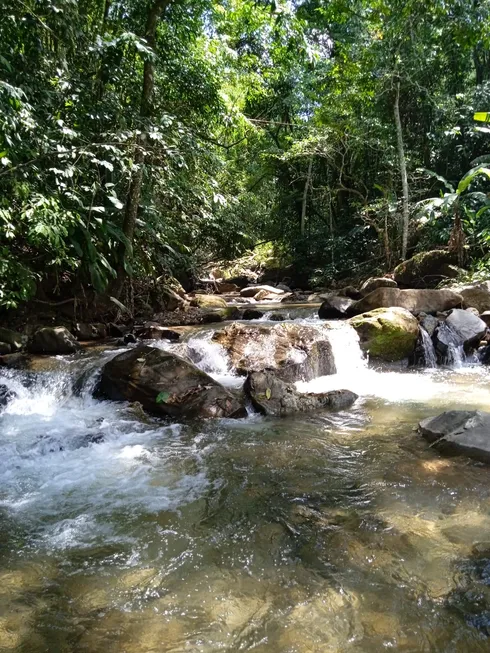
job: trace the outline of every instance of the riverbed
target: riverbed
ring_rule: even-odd
[[[337,374],[300,385],[303,390],[323,390],[345,387],[361,395],[352,409],[336,413],[322,412],[277,420],[250,413],[245,420],[212,420],[190,424],[167,424],[128,405],[91,398],[98,370],[117,350],[58,358],[53,370],[28,376],[8,371],[1,380],[15,389],[18,395],[0,416],[0,651],[113,653],[248,651],[264,653],[378,653],[382,651],[461,653],[490,651],[490,487],[488,466],[460,457],[444,458],[415,431],[418,421],[447,408],[490,408],[490,375],[486,368],[465,362],[456,368],[409,371],[400,366],[378,367],[363,360],[354,332],[333,324]],[[240,384],[219,347],[210,341],[210,328],[185,335],[197,364],[231,388]]]

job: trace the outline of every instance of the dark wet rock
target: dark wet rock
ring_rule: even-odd
[[[487,327],[490,327],[490,309],[489,311],[485,311],[479,315],[480,319],[482,319],[487,325]]]
[[[440,324],[436,330],[434,336],[434,340],[437,351],[442,355],[446,354],[450,346],[458,347],[463,346],[466,350],[478,345],[487,328],[486,324],[477,316],[470,312],[460,309],[454,309],[448,316],[445,321]]]
[[[256,280],[250,276],[242,275],[240,276],[236,276],[231,278],[227,280],[227,284],[228,283],[235,285],[240,289],[242,289],[248,286]]]
[[[22,349],[26,338],[19,333],[10,329],[4,328],[0,328],[0,342],[10,345],[12,352],[16,352]]]
[[[346,318],[350,307],[354,304],[354,300],[347,297],[331,296],[324,300],[319,309],[319,315],[320,319],[339,319]]]
[[[478,356],[481,363],[485,365],[489,365],[490,363],[490,345],[486,345],[479,351]]]
[[[242,315],[242,319],[245,320],[256,320],[261,318],[265,315],[264,314],[263,312],[257,309],[253,309],[251,308],[249,309],[245,309]]]
[[[440,290],[419,290],[415,289],[401,290],[397,288],[390,288],[382,287],[377,289],[352,305],[349,310],[350,314],[354,315],[378,308],[400,307],[415,313],[425,312],[426,313],[435,313],[444,311],[462,306],[462,297],[452,291],[444,289]]]
[[[315,328],[292,323],[283,323],[275,325],[253,326],[236,323],[216,332],[212,339],[222,345],[229,354],[232,365],[239,373],[244,375],[252,371],[260,371],[267,368],[276,370],[278,377],[285,381],[309,380],[318,376],[336,373],[332,349],[327,330],[320,332]]]
[[[356,301],[362,298],[361,292],[353,286],[349,285],[339,290],[334,294],[338,295],[336,296],[347,297]]]
[[[434,250],[426,252],[422,252],[403,262],[396,267],[394,271],[394,279],[398,285],[405,286],[411,288],[433,288],[444,279],[453,278],[458,275],[454,271],[451,265],[456,262],[456,255],[445,250]]]
[[[52,355],[65,354],[70,354],[79,350],[80,346],[71,333],[64,327],[59,326],[57,327],[45,327],[36,331],[28,343],[27,348],[30,353],[39,354],[48,354]]]
[[[272,313],[268,320],[276,322],[281,322],[289,320],[290,318],[288,314],[278,313]]]
[[[386,287],[397,288],[397,284],[395,280],[387,277],[376,277],[367,279],[360,288],[360,292],[361,296],[365,296],[369,294],[378,288],[382,287]]]
[[[111,337],[120,338],[118,337],[123,337],[125,333],[129,330],[126,326],[114,323],[110,323],[107,325],[108,335]]]
[[[396,308],[378,309],[362,314],[350,319],[349,322],[359,335],[361,349],[366,352],[372,357],[388,361],[396,361],[404,359],[410,356],[415,348],[419,332],[418,320],[407,309]]]
[[[4,384],[0,384],[0,408],[5,408],[11,400],[16,397],[15,391],[14,393],[8,386]]]
[[[238,398],[197,367],[172,353],[147,346],[141,346],[118,355],[103,367],[95,395],[118,401],[138,402],[149,412],[177,419],[200,417],[242,417],[247,413]]]
[[[128,344],[135,344],[137,341],[136,335],[132,333],[128,333],[123,336],[123,344],[127,345]]]
[[[445,412],[435,417],[428,418],[419,422],[419,430],[426,439],[442,452],[462,454],[490,463],[490,413],[477,410],[472,411],[460,410],[454,410]]]
[[[251,401],[255,409],[264,414],[274,416],[283,416],[299,412],[308,412],[323,409],[329,409],[340,410],[350,407],[358,397],[354,393],[347,390],[340,390],[324,393],[299,393],[293,385],[285,382],[278,378],[276,372],[269,370],[257,372],[252,372],[248,375],[244,385],[244,391]]]
[[[147,322],[143,326],[136,329],[136,335],[138,338],[145,339],[163,340],[178,341],[180,338],[180,334],[175,331],[151,322]]]
[[[204,313],[201,318],[201,322],[202,324],[206,324],[219,323],[223,321],[223,317],[221,312],[219,311],[210,311],[205,313]]]
[[[107,338],[107,328],[104,324],[100,323],[76,323],[74,329],[74,334],[78,340],[84,341],[97,340],[101,340]]]
[[[2,342],[0,342],[0,355],[4,355],[9,354],[12,352],[12,349],[10,344]]]

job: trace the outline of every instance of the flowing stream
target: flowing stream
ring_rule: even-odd
[[[51,371],[27,374],[16,372],[0,373],[0,382],[17,394],[0,416],[0,650],[30,653],[162,653],[255,651],[259,653],[378,653],[384,651],[459,653],[490,651],[490,480],[488,467],[464,458],[443,458],[413,430],[419,420],[449,408],[490,408],[490,375],[486,368],[458,360],[458,366],[409,371],[397,366],[373,367],[362,356],[355,332],[346,325],[331,323],[330,328],[338,374],[297,385],[302,390],[352,389],[361,396],[352,409],[337,413],[322,412],[277,420],[252,414],[246,419],[168,425],[128,405],[94,400],[91,393],[99,369],[115,350],[54,359]],[[226,385],[238,387],[243,380],[233,374],[223,350],[211,340],[212,327],[191,334],[186,344],[195,363]],[[174,348],[181,346],[154,342],[155,346]]]

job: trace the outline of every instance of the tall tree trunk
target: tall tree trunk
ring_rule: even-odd
[[[406,259],[408,239],[409,215],[409,193],[407,171],[402,129],[399,106],[400,94],[400,83],[398,79],[396,86],[396,91],[394,109],[394,113],[397,136],[397,146],[402,185],[402,248],[401,255],[402,261]]]
[[[112,294],[117,297],[120,295],[127,275],[127,265],[132,257],[132,246],[142,189],[145,157],[146,134],[143,130],[136,140],[134,158],[134,166],[127,195],[123,226],[123,230],[127,245],[121,244],[118,255],[119,261],[117,269],[117,277],[113,285]],[[154,87],[154,60],[148,57],[144,63],[142,92],[140,106],[140,118],[142,123],[152,115],[152,102]],[[172,0],[153,0],[148,10],[145,32],[145,38],[148,45],[151,49],[155,49],[156,39],[156,32],[158,20]]]
[[[309,187],[311,183],[311,178],[313,158],[311,157],[309,161],[306,180],[303,193],[301,214],[300,231],[302,238],[305,234],[306,218],[307,200]]]

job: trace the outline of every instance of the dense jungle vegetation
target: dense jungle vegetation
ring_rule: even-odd
[[[3,0],[0,33],[0,306],[15,307],[32,297],[51,302],[78,294],[95,293],[127,300],[131,284],[160,283],[174,276],[186,282],[207,262],[234,258],[266,242],[279,263],[289,265],[313,285],[372,270],[386,270],[415,251],[446,245],[456,220],[465,237],[465,263],[470,272],[485,274],[490,254],[490,173],[485,165],[490,146],[489,128],[473,121],[474,112],[490,110],[490,0]]]

